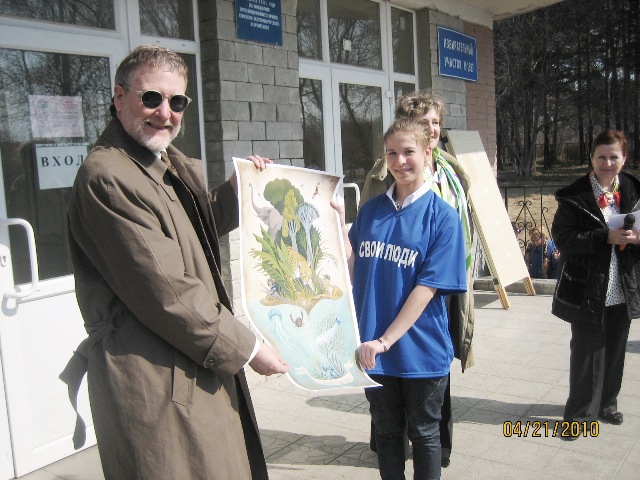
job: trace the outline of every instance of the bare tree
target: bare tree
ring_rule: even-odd
[[[536,144],[542,143],[544,168],[553,168],[561,142],[578,143],[576,163],[586,163],[594,135],[604,128],[624,129],[631,141],[630,163],[637,165],[640,153],[640,8],[637,0],[567,0],[551,7],[497,23],[494,33],[495,51],[499,166],[510,164],[519,175],[527,176],[536,171]]]

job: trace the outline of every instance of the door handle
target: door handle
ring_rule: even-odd
[[[343,183],[343,188],[353,188],[355,192],[356,210],[358,209],[360,202],[360,189],[357,183]]]
[[[19,292],[15,290],[11,291],[2,292],[3,297],[8,298],[22,299],[31,295],[37,291],[38,287],[39,279],[35,237],[33,229],[29,222],[23,219],[17,218],[12,218],[4,219],[0,218],[0,226],[20,225],[26,230],[29,253],[31,272],[31,284],[30,288]],[[0,260],[3,264],[9,263],[2,253]]]

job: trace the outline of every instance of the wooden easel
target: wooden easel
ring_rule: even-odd
[[[468,197],[473,224],[480,238],[496,291],[504,308],[508,310],[510,306],[505,287],[520,280],[524,280],[525,289],[529,295],[535,295],[535,290],[512,227],[478,131],[449,130],[443,133],[447,140],[447,150],[455,156],[469,178],[470,182]]]
[[[494,287],[497,293],[503,308],[505,309],[509,309],[510,305],[505,286],[500,282],[499,277],[496,272],[496,268],[492,260],[493,258],[488,248],[485,243],[484,237],[480,234],[479,234],[484,250],[491,275]],[[524,284],[527,294],[532,296],[536,294],[533,283],[530,277],[526,275],[523,279]],[[479,225],[479,220],[475,214],[475,210],[471,207],[472,220],[475,225]]]

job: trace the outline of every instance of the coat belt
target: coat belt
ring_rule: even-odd
[[[68,386],[68,393],[71,404],[76,414],[76,423],[73,436],[73,445],[76,450],[82,447],[86,441],[86,425],[78,410],[77,401],[80,386],[84,377],[88,370],[88,356],[91,349],[97,344],[101,342],[104,337],[112,331],[112,325],[106,324],[94,330],[78,346],[73,355],[62,372],[58,377]]]

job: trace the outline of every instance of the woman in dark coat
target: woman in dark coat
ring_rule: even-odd
[[[558,209],[553,222],[552,233],[556,246],[564,259],[553,300],[552,313],[571,324],[570,390],[564,413],[564,421],[589,422],[599,419],[617,426],[623,422],[623,414],[618,411],[617,397],[621,387],[626,346],[631,319],[640,316],[640,293],[638,287],[640,268],[640,236],[636,226],[630,229],[608,226],[614,215],[635,212],[640,208],[640,181],[621,170],[626,160],[627,140],[622,132],[607,130],[598,135],[594,141],[591,161],[593,171],[557,192]],[[579,437],[578,429],[573,429],[570,439]]]

